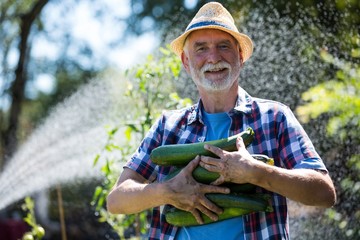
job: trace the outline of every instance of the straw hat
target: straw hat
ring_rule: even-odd
[[[252,54],[253,50],[253,44],[251,40],[247,35],[240,33],[235,25],[234,20],[230,13],[218,2],[210,2],[201,7],[198,12],[187,27],[184,33],[174,40],[172,41],[170,45],[173,50],[179,57],[183,51],[183,47],[186,39],[189,34],[193,31],[203,29],[216,29],[224,31],[232,35],[238,42],[240,46],[244,63]]]

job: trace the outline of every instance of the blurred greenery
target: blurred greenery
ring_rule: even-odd
[[[350,143],[358,146],[360,142],[360,64],[346,61],[334,57],[324,50],[321,54],[322,59],[330,65],[334,66],[337,70],[333,79],[328,80],[313,87],[302,94],[302,97],[307,103],[297,108],[297,113],[302,122],[307,123],[312,119],[317,119],[321,115],[328,114],[327,132],[327,136],[336,138],[339,145],[346,145]],[[360,237],[360,227],[358,223],[360,220],[360,209],[357,205],[360,201],[360,152],[355,150],[348,155],[343,156],[344,168],[346,168],[348,173],[342,177],[338,191],[341,194],[346,196],[339,201],[346,201],[351,206],[352,210],[347,208],[338,207],[334,209],[328,209],[326,213],[328,217],[328,221],[335,224],[344,237],[351,239]],[[355,53],[360,49],[360,45],[351,52],[353,57],[358,58],[360,57]]]
[[[27,213],[25,218],[24,216],[24,221],[31,227],[31,231],[27,232],[23,235],[23,240],[40,240],[44,238],[45,232],[44,228],[36,222],[34,206],[34,201],[31,197],[26,197],[22,206],[23,211]]]
[[[160,48],[160,56],[149,55],[145,63],[130,69],[127,73],[132,81],[127,82],[127,90],[125,94],[131,102],[137,103],[133,109],[132,119],[126,119],[116,127],[108,127],[107,132],[107,141],[100,153],[95,156],[94,165],[104,162],[101,169],[104,178],[103,183],[95,188],[92,203],[95,206],[100,222],[107,222],[121,238],[125,238],[134,237],[139,238],[146,235],[151,215],[150,209],[138,214],[125,215],[121,214],[110,214],[106,209],[106,198],[119,177],[121,166],[129,158],[152,125],[154,120],[158,118],[164,109],[173,109],[180,108],[191,105],[192,101],[187,98],[181,99],[175,91],[174,82],[178,80],[180,72],[181,63],[178,57],[167,48]],[[120,145],[116,135],[124,136],[126,139],[125,143]]]
[[[360,64],[345,61],[335,58],[324,50],[321,53],[322,59],[329,64],[334,66],[339,69],[336,71],[334,79],[328,80],[311,88],[302,95],[302,99],[310,103],[297,107],[297,114],[304,123],[308,123],[310,118],[316,118],[325,113],[332,114],[327,125],[327,131],[330,136],[338,135],[343,142],[345,139],[350,137],[359,140],[359,135],[356,129],[360,130]]]

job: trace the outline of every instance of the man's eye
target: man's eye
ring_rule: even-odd
[[[222,49],[228,49],[230,47],[227,45],[220,45],[219,48]]]

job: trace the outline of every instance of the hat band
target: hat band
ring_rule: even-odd
[[[195,28],[207,26],[211,26],[211,25],[223,27],[230,30],[234,30],[232,28],[224,24],[218,23],[220,22],[212,21],[205,21],[201,22],[195,23],[189,26],[186,30],[187,31],[188,31]]]

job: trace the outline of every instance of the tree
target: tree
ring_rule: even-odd
[[[0,4],[0,23],[1,49],[0,56],[1,60],[0,91],[0,133],[1,137],[0,152],[0,167],[9,159],[16,149],[47,114],[54,105],[73,93],[81,84],[85,83],[104,67],[102,64],[94,65],[90,64],[84,65],[82,61],[93,58],[91,49],[88,44],[75,41],[64,21],[56,20],[57,37],[53,38],[44,17],[48,9],[44,6],[55,8],[58,1],[47,1],[43,0],[31,1],[6,1]],[[34,56],[34,42],[40,39],[45,39],[61,50],[56,59],[46,57],[38,58]],[[43,93],[32,86],[40,74],[51,76],[54,82],[52,92]],[[62,2],[59,15],[64,14],[66,8],[77,3],[76,1]],[[11,61],[16,57],[17,63]],[[100,3],[99,8],[104,7]],[[98,62],[94,60],[90,63]]]
[[[8,8],[5,6],[3,11],[6,15],[6,10],[10,11],[12,7],[22,7],[28,4],[30,5],[26,11],[19,16],[19,37],[20,35],[18,50],[19,48],[19,57],[15,73],[15,80],[11,83],[10,92],[12,99],[9,114],[6,126],[2,129],[1,133],[3,141],[3,149],[5,155],[10,156],[16,149],[18,141],[17,132],[19,125],[19,118],[21,111],[27,77],[27,68],[29,48],[29,38],[34,21],[37,19],[44,7],[48,2],[48,0],[38,0],[31,5],[27,2],[23,5],[12,4],[10,0]],[[7,52],[9,49],[5,49],[5,56]],[[4,16],[0,18],[4,20]]]

